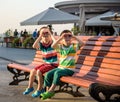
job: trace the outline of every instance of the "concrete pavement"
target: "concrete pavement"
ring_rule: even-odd
[[[27,87],[28,83],[26,80],[26,82],[22,82],[17,86],[11,86],[10,87],[9,82],[12,81],[12,74],[8,72],[6,67],[8,63],[14,62],[27,64],[31,62],[34,56],[35,52],[35,50],[31,49],[25,49],[11,48],[1,47],[0,45],[0,77],[1,75],[0,80],[0,102],[41,102],[39,101],[43,102],[43,101],[39,99],[41,98],[33,98],[32,99],[31,94],[26,96],[22,95],[22,93],[25,89]],[[52,99],[48,99],[44,101],[46,102],[62,102],[60,101],[65,102],[97,102],[91,98],[88,93],[88,89],[82,88],[80,90],[84,95],[85,93],[85,97],[74,97],[66,93],[59,93],[55,94],[55,95]],[[35,89],[36,88],[36,84],[34,84]]]

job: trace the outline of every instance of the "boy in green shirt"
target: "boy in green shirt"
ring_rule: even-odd
[[[60,54],[60,60],[58,68],[52,70],[46,73],[44,80],[44,85],[45,87],[49,87],[48,91],[47,91],[42,94],[41,95],[41,99],[44,100],[48,98],[52,98],[50,97],[54,96],[55,92],[54,94],[54,90],[56,86],[61,84],[60,79],[63,76],[72,76],[74,74],[75,64],[75,56],[78,49],[79,51],[79,49],[83,44],[83,42],[79,39],[73,35],[72,36],[72,32],[69,30],[64,30],[61,34],[60,38],[54,43],[53,42],[52,47],[58,50]],[[73,40],[75,40],[78,42],[76,43],[72,43]]]

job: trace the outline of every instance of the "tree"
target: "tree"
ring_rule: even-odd
[[[74,35],[78,35],[80,32],[79,27],[75,26],[70,30],[72,31]]]

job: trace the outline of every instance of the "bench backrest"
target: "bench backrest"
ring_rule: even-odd
[[[37,50],[35,54],[34,59],[33,58],[32,64],[37,64],[38,65],[42,63],[43,63],[41,52],[42,51]]]
[[[42,55],[40,50],[37,50],[35,54],[34,58],[32,62],[32,64],[39,65],[43,63],[44,63],[42,59]],[[59,54],[57,55],[58,57],[58,61],[59,59]]]
[[[111,81],[115,82],[113,83],[119,83],[120,85],[120,37],[108,36],[100,36],[102,37],[94,36],[78,36],[78,38],[85,42],[85,45],[78,51],[76,59],[77,59],[76,67],[76,71],[79,72],[78,77],[79,75],[81,76],[88,77],[88,76],[93,79],[96,79],[102,81],[106,81],[106,78],[108,82]],[[42,61],[41,51],[36,51],[36,52],[33,62],[32,60],[32,64],[36,64],[39,65],[44,62]],[[59,55],[58,56],[59,58]]]
[[[85,44],[78,52],[76,67],[76,70],[79,70],[79,75],[77,76],[83,76],[88,78],[89,77],[93,79],[96,79],[100,81],[105,81],[107,80],[108,82],[113,81],[113,84],[119,84],[120,86],[120,37],[108,36],[101,37],[95,36],[97,37],[83,36],[79,36],[79,39],[82,39],[85,43]]]

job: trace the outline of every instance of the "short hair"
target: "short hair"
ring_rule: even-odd
[[[49,30],[51,33],[52,35],[53,33],[48,26],[44,26],[40,28],[39,32],[39,34],[41,30],[44,29],[49,29]]]
[[[63,30],[60,35],[60,36],[64,33],[73,33],[69,30]]]
[[[39,33],[40,33],[42,29],[50,29],[46,26],[44,26],[40,28]]]

